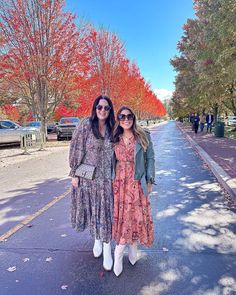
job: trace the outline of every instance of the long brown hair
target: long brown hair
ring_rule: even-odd
[[[134,116],[133,123],[132,127],[131,128],[135,138],[141,145],[144,151],[146,151],[149,143],[146,135],[144,130],[139,126],[138,127],[136,117],[134,113],[130,108],[126,106],[122,106],[118,111],[116,115],[116,121],[113,134],[114,143],[118,143],[120,139],[120,135],[122,135],[124,131],[122,127],[121,128],[119,120],[118,118],[121,113],[123,110],[127,110]]]

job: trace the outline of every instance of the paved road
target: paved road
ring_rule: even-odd
[[[14,153],[13,156],[16,160],[16,164],[7,165],[7,166],[0,169],[0,177],[1,181],[0,190],[0,235],[2,234],[17,224],[30,214],[38,210],[46,204],[69,188],[68,175],[69,169],[67,160],[68,156],[68,147],[54,148],[55,152],[43,151],[39,153],[25,156],[21,156],[20,153]],[[23,158],[29,157],[29,160],[21,162]]]
[[[228,208],[224,200],[221,190],[214,177],[186,142],[181,133],[176,127],[174,122],[152,128],[152,136],[156,152],[156,171],[157,185],[151,198],[153,214],[155,225],[155,241],[152,249],[140,248],[139,255],[140,259],[134,267],[130,265],[125,257],[123,274],[118,278],[111,272],[102,272],[102,258],[94,259],[92,255],[92,242],[87,232],[80,234],[75,233],[71,228],[69,219],[70,197],[64,198],[32,221],[31,226],[22,228],[0,245],[0,271],[1,275],[0,294],[5,295],[22,294],[26,295],[81,294],[125,294],[198,295],[208,295],[235,294],[236,290],[236,245],[235,224],[236,218],[235,213]],[[55,169],[50,165],[44,167],[53,171],[55,175],[63,175],[57,172],[63,166],[57,165]],[[63,183],[64,187],[60,186],[58,192],[63,193],[68,185],[68,180],[64,178]],[[12,272],[6,270],[14,265],[17,269]],[[47,179],[38,185],[47,187]],[[11,210],[15,210],[15,204],[13,200],[10,205]],[[61,182],[57,176],[56,185]],[[40,198],[36,191],[34,198]],[[28,192],[28,184],[24,192]],[[29,205],[32,199],[28,198]],[[65,159],[63,154],[60,159]],[[17,197],[15,192],[15,203]]]

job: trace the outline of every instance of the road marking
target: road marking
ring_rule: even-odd
[[[0,242],[1,242],[8,238],[26,225],[34,219],[50,208],[55,204],[68,195],[68,193],[72,190],[70,189],[63,194],[59,196],[54,198],[53,200],[43,207],[37,211],[33,214],[27,217],[22,221],[18,224],[2,235],[0,237]]]

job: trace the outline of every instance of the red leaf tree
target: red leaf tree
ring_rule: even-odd
[[[83,77],[87,65],[86,60],[86,49],[83,42],[85,37],[83,28],[78,31],[73,21],[75,17],[70,13],[63,12],[64,1],[60,0],[10,0],[8,1],[0,0],[0,34],[2,42],[0,57],[0,66],[1,70],[0,85],[2,96],[11,96],[19,103],[27,104],[34,116],[42,121],[42,130],[44,133],[46,121],[49,119],[55,108],[63,99],[67,99],[74,96],[74,92],[78,91],[76,83]]]

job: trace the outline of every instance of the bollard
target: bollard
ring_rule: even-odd
[[[39,150],[41,150],[43,149],[43,145],[45,142],[45,141],[42,137],[41,133],[39,131],[35,131],[30,133],[21,134],[21,149],[23,149],[23,154],[30,154],[29,149],[32,148],[39,148]]]

